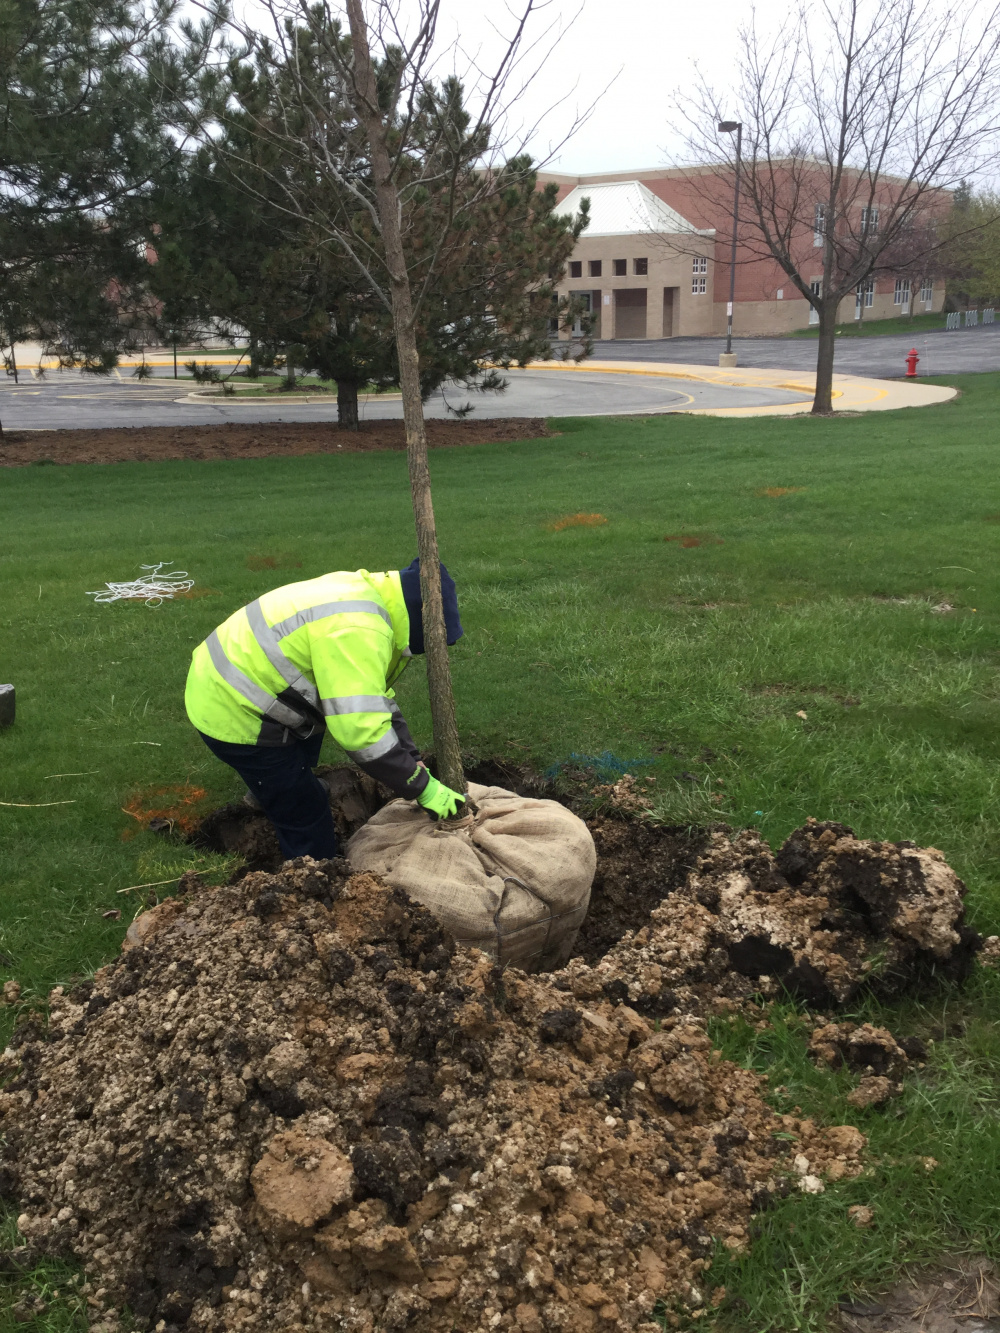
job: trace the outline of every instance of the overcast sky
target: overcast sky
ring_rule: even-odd
[[[696,60],[719,90],[726,88],[737,23],[751,13],[746,3],[643,0],[553,0],[536,18],[533,31],[540,35],[553,23],[562,25],[562,34],[552,33],[538,53],[551,49],[542,74],[527,90],[519,112],[526,124],[542,123],[533,145],[535,158],[543,158],[562,139],[578,111],[583,112],[612,79],[589,120],[559,152],[550,167],[570,174],[665,165],[667,153],[681,150],[669,131],[669,95],[674,85],[690,83]],[[443,43],[458,34],[466,53],[479,53],[484,66],[500,47],[490,23],[509,33],[513,25],[507,9],[458,0],[444,0],[439,33]],[[789,7],[778,0],[759,0],[756,11],[759,27],[786,15]],[[565,97],[563,105],[548,109]]]

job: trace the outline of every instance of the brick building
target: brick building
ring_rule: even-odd
[[[630,339],[725,334],[732,232],[732,180],[715,178],[709,191],[698,169],[663,169],[575,176],[542,172],[539,179],[558,183],[560,203],[568,213],[577,210],[583,197],[591,201],[591,222],[578,243],[559,289],[560,295],[575,295],[597,314],[595,336],[600,339]],[[738,245],[733,326],[735,335],[778,334],[816,322],[810,305],[774,260],[756,258],[745,245]],[[945,294],[943,279],[911,288],[910,278],[890,275],[870,279],[863,290],[842,303],[839,321],[877,319],[942,310]],[[804,231],[800,243],[805,273],[817,284],[822,278],[822,236]],[[809,254],[815,255],[815,271],[809,275]],[[871,225],[877,226],[878,209],[872,209]]]

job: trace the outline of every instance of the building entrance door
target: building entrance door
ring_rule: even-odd
[[[676,336],[679,328],[680,304],[680,287],[667,288],[666,286],[663,290],[663,312],[662,337],[669,338]]]
[[[647,289],[617,289],[614,294],[615,298],[615,326],[614,335],[615,339],[646,339]]]
[[[570,291],[570,296],[575,304],[578,312],[573,325],[573,336],[578,337],[582,336],[583,331],[580,318],[580,314],[590,314],[592,310],[592,292],[588,291]]]

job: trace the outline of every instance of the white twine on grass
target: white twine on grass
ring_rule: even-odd
[[[170,600],[178,593],[189,591],[194,585],[195,580],[189,577],[187,571],[172,571],[160,572],[173,561],[162,561],[156,564],[139,566],[151,572],[131,581],[107,582],[104,589],[84,594],[95,597],[95,604],[105,604],[123,600],[142,600],[147,606],[158,607],[165,600]]]

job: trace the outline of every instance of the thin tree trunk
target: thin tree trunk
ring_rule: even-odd
[[[293,360],[288,349],[286,349],[286,384],[289,388],[294,387],[295,381],[295,369]]]
[[[259,350],[257,340],[252,338],[249,344],[249,377],[252,379],[257,379],[259,375]]]
[[[337,388],[338,423],[341,429],[355,431],[359,430],[358,385],[358,381],[337,379]]]
[[[11,344],[11,363],[13,371],[13,375],[15,380],[15,385],[19,385],[18,370],[16,361],[15,346],[13,342]]]
[[[392,166],[385,138],[385,128],[379,108],[366,26],[360,0],[347,0],[360,113],[370,148],[376,198],[389,277],[399,364],[411,490],[420,563],[424,631],[434,747],[439,779],[455,791],[467,791],[461,757],[447,647],[439,569],[440,562],[432,500],[425,425],[419,375],[419,361],[410,288],[401,235],[398,192],[392,177]]]
[[[814,402],[811,410],[814,415],[832,415],[832,382],[835,348],[835,335],[838,307],[838,300],[828,297],[821,302],[817,361],[816,382]]]

